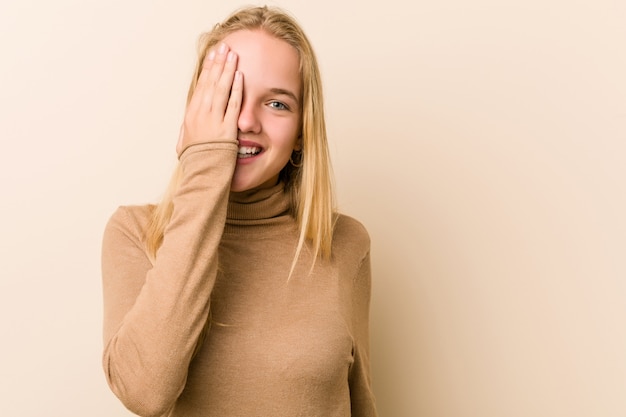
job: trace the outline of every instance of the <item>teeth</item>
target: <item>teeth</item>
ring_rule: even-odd
[[[255,147],[247,147],[243,146],[238,148],[238,154],[243,155],[255,155],[261,152],[261,148]]]

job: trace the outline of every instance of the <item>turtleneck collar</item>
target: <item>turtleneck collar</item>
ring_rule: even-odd
[[[280,182],[271,188],[253,189],[241,192],[231,192],[229,197],[225,233],[241,233],[248,234],[256,232],[265,232],[276,230],[284,232],[283,226],[295,226],[295,222],[290,212],[290,197],[283,182]]]

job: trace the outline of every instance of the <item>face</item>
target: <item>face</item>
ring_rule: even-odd
[[[300,90],[301,83],[298,52],[292,46],[260,30],[253,31],[241,30],[224,37],[224,42],[238,54],[238,69],[243,75],[244,84],[242,105],[238,121],[239,152],[231,187],[231,191],[243,191],[255,188],[267,188],[276,184],[280,172],[287,164],[294,149],[299,150],[300,118],[301,95]]]

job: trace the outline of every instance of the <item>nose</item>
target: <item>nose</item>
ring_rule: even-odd
[[[238,119],[238,131],[245,133],[260,133],[261,128],[261,124],[258,113],[258,109],[254,105],[254,103],[244,97],[242,101],[242,105],[240,111]]]

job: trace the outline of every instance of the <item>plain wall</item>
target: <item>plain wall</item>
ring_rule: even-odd
[[[330,139],[341,210],[360,219],[371,232],[374,277],[371,316],[373,376],[381,417],[626,416],[626,80],[626,4],[622,1],[474,0],[356,2],[285,0],[277,2],[298,17],[316,48],[324,77]],[[0,394],[3,415],[32,417],[129,416],[107,387],[100,364],[101,332],[100,243],[105,222],[118,205],[157,201],[175,163],[174,149],[194,61],[196,37],[240,4],[204,1],[1,0],[0,7],[0,195],[0,330]]]

